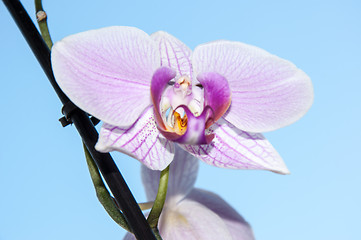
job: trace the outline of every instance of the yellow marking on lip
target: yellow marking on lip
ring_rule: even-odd
[[[183,119],[178,112],[175,112],[173,113],[174,117],[174,129],[173,129],[177,134],[182,135],[186,132],[187,128],[188,118],[187,120],[187,115],[184,115]]]

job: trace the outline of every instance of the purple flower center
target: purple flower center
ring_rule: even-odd
[[[206,134],[205,130],[208,128],[224,114],[230,105],[230,92],[227,81],[221,75],[214,73],[203,74],[199,76],[200,85],[192,85],[191,79],[187,76],[182,76],[175,80],[173,79],[176,75],[175,71],[166,67],[162,67],[155,72],[152,79],[151,88],[155,114],[157,125],[161,133],[168,139],[179,143],[190,144],[208,144],[213,138],[214,134]],[[203,88],[203,83],[207,86]]]

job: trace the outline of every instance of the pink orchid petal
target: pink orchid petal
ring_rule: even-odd
[[[249,133],[238,129],[222,118],[210,127],[209,132],[214,133],[215,137],[211,143],[207,145],[180,145],[186,150],[200,159],[207,163],[218,167],[236,169],[253,169],[268,170],[282,174],[288,174],[289,172],[282,159],[270,143],[266,140],[262,134],[256,133]]]
[[[56,43],[52,49],[52,55],[51,59],[55,77],[58,83],[62,89],[75,104],[85,111],[107,123],[118,126],[129,126],[136,120],[146,107],[151,104],[149,91],[150,81],[155,70],[160,67],[160,58],[157,46],[153,40],[144,32],[136,28],[130,27],[110,27],[97,30],[88,31],[67,37]]]
[[[290,62],[269,53],[259,48],[249,45],[237,42],[221,41],[217,41],[198,46],[194,51],[192,61],[195,74],[206,72],[217,72],[227,79],[232,92],[232,102],[229,111],[226,113],[225,118],[240,129],[251,132],[262,132],[274,130],[292,123],[302,117],[310,107],[313,101],[313,89],[311,81],[307,75]]]
[[[198,202],[186,198],[177,203],[174,201],[168,202],[167,200],[159,220],[158,229],[163,240],[218,240],[220,239],[225,240],[244,239],[242,238],[232,238],[232,231],[224,220],[214,212]],[[127,233],[123,239],[124,240],[134,240],[136,239],[132,233]],[[246,237],[244,240],[248,240]]]
[[[183,197],[189,193],[192,189],[196,180],[198,172],[199,160],[190,154],[179,147],[180,146],[175,145],[175,154],[174,159],[170,165],[168,185],[167,198],[177,196],[181,196]],[[155,171],[148,168],[143,165],[141,171],[142,180],[145,190],[148,201],[154,201],[158,190],[159,179],[160,175],[160,171]]]
[[[157,44],[160,53],[161,59],[161,66],[165,66],[174,69],[177,73],[177,78],[184,75],[189,76],[192,80],[192,74],[193,74],[192,70],[191,57],[192,51],[182,42],[173,36],[166,32],[161,31],[154,33],[150,36]]]
[[[162,170],[168,166],[174,157],[174,144],[162,136],[157,129],[153,114],[153,110],[150,106],[131,127],[123,128],[107,124],[103,124],[100,133],[98,141],[95,147],[98,151],[102,152],[119,151],[127,154],[137,159],[149,168],[155,170]]]
[[[254,240],[254,236],[251,228],[241,215],[234,210],[230,205],[219,196],[211,192],[199,189],[193,189],[187,197],[187,199],[190,199],[199,203],[206,207],[210,210],[217,214],[225,223],[233,238],[239,240]]]
[[[159,230],[161,235],[164,240],[168,240],[172,239],[176,240],[180,239],[195,240],[232,240],[232,236],[225,223],[218,215],[201,204],[195,201],[193,201],[186,198],[176,205],[167,203],[161,215],[159,223]]]
[[[205,72],[198,75],[197,78],[202,85],[204,89],[204,93],[205,105],[210,106],[213,111],[213,121],[216,122],[227,110],[231,103],[231,91],[228,84],[227,80],[222,76],[217,73],[211,72]],[[211,124],[205,127],[208,128]]]

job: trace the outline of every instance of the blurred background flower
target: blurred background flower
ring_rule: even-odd
[[[198,170],[199,160],[194,157],[187,152],[176,146],[174,159],[170,166],[168,189],[166,201],[158,225],[160,234],[164,240],[181,240],[185,239],[194,240],[216,240],[220,239],[229,240],[255,240],[251,228],[241,215],[240,215],[226,202],[219,196],[211,192],[200,189],[194,188],[194,184],[198,174]],[[148,201],[154,201],[156,196],[159,182],[160,171],[154,171],[147,168],[142,165],[142,178]],[[135,239],[133,235],[129,233],[125,236],[125,240]],[[231,187],[228,183],[226,187]]]

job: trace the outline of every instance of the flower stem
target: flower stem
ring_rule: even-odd
[[[41,0],[35,0],[35,8],[37,20],[40,30],[42,36],[45,42],[49,49],[51,49],[53,45],[53,43],[51,39],[47,23],[47,17],[46,13],[43,9]]]
[[[112,219],[123,228],[128,231],[131,232],[127,222],[123,214],[120,212],[105,185],[100,174],[96,164],[90,154],[85,145],[83,144],[84,151],[89,171],[96,193],[98,199]],[[35,7],[37,19],[41,34],[45,42],[49,49],[52,49],[53,43],[50,36],[48,27],[47,22],[47,15],[43,9],[41,0],[35,0]]]
[[[158,232],[157,228],[159,219],[165,202],[168,184],[169,172],[169,165],[167,168],[162,171],[161,170],[160,177],[158,191],[157,195],[152,208],[148,217],[147,220],[150,226],[154,232]]]
[[[90,154],[84,144],[83,146],[87,163],[93,184],[99,201],[112,219],[123,228],[128,231],[131,232],[131,231],[126,220],[124,216],[118,209],[115,203],[105,185],[102,179],[98,169],[95,163]]]

